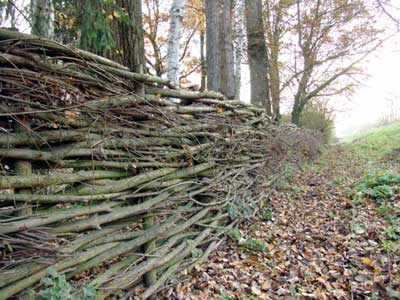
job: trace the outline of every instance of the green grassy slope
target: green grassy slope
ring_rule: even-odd
[[[391,154],[394,149],[400,149],[400,123],[394,123],[394,124],[372,129],[355,135],[344,139],[341,141],[360,156],[360,157],[368,159],[376,159],[383,158],[387,155]]]

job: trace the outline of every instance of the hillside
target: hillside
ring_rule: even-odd
[[[391,155],[395,151],[400,149],[400,122],[376,128],[357,134],[347,138],[343,139],[344,144],[352,150],[356,154],[362,158],[371,160],[372,159],[381,159]]]

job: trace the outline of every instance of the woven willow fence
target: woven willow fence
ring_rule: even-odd
[[[216,92],[193,92],[177,89],[165,79],[131,72],[117,63],[81,50],[69,48],[56,42],[5,30],[0,30],[0,248],[2,255],[0,266],[0,300],[41,287],[41,278],[46,277],[50,267],[72,279],[84,273],[84,279],[98,289],[97,298],[102,299],[116,293],[140,293],[142,299],[146,299],[158,291],[180,271],[189,269],[201,262],[220,244],[224,233],[242,219],[253,217],[257,212],[257,204],[266,194],[258,189],[261,181],[273,179],[285,162],[300,156],[310,156],[310,143],[319,143],[309,138],[305,143],[303,133],[292,127],[279,127],[272,125],[262,109],[244,105],[234,100],[226,100]],[[142,85],[145,93],[140,94],[137,87]]]

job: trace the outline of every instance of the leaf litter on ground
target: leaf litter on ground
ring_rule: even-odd
[[[400,226],[393,228],[392,238],[388,238],[388,230],[399,223],[400,202],[398,194],[392,195],[386,204],[392,214],[392,218],[388,218],[380,202],[365,195],[358,196],[355,188],[370,170],[366,170],[365,162],[339,146],[333,147],[324,154],[320,162],[315,163],[293,174],[290,183],[268,192],[267,207],[257,220],[240,225],[228,242],[210,257],[208,261],[177,280],[177,285],[162,292],[159,299],[240,299],[320,299],[400,299],[400,232],[396,231]],[[386,169],[400,174],[400,164],[392,161],[382,161],[369,168]]]

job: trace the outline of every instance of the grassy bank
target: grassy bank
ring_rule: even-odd
[[[342,142],[354,152],[362,158],[370,160],[382,159],[392,154],[395,149],[400,149],[400,123],[395,123],[389,125],[376,128],[351,136],[343,139]]]

